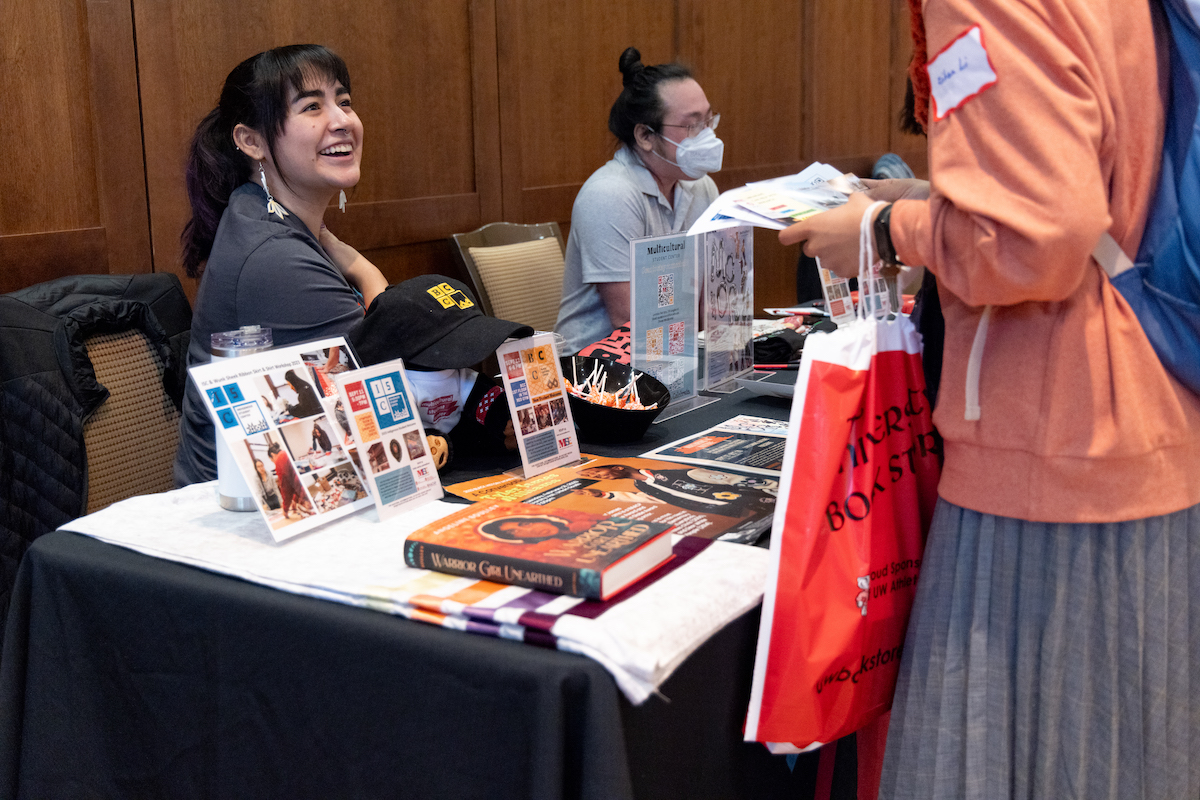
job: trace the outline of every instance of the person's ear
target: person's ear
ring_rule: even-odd
[[[653,149],[655,135],[651,128],[644,124],[640,123],[635,126],[634,133],[635,140],[639,149],[648,152]]]
[[[233,138],[235,146],[243,153],[255,161],[262,161],[267,155],[266,138],[245,124],[238,123],[233,130]]]

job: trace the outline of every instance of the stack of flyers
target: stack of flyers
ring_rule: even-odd
[[[749,184],[723,193],[712,203],[688,231],[689,236],[744,224],[778,230],[826,210],[843,204],[852,192],[865,190],[866,186],[853,174],[842,172],[827,164],[815,162],[799,173]]]

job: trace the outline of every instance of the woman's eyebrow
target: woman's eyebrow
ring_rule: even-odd
[[[301,91],[296,94],[291,102],[295,103],[306,98],[315,97],[319,98],[324,96],[324,89],[310,89]]]

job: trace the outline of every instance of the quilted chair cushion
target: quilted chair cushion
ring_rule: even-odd
[[[562,251],[556,237],[491,247],[469,247],[468,251],[479,272],[492,308],[492,315],[497,318],[527,324],[540,331],[552,331],[557,319],[562,290],[564,263]]]

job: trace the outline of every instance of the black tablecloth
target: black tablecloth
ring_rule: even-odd
[[[757,745],[740,742],[759,620],[756,609],[724,628],[682,665],[656,697],[639,707],[630,706],[601,665],[580,656],[438,628],[370,611],[295,595],[143,555],[75,534],[56,532],[40,538],[25,556],[16,584],[0,661],[0,794],[25,798],[669,798],[809,797],[815,777],[815,757],[803,757],[795,770]],[[652,435],[664,443],[739,412],[786,417],[787,403],[734,396]],[[853,752],[839,753],[839,785],[852,786]]]

